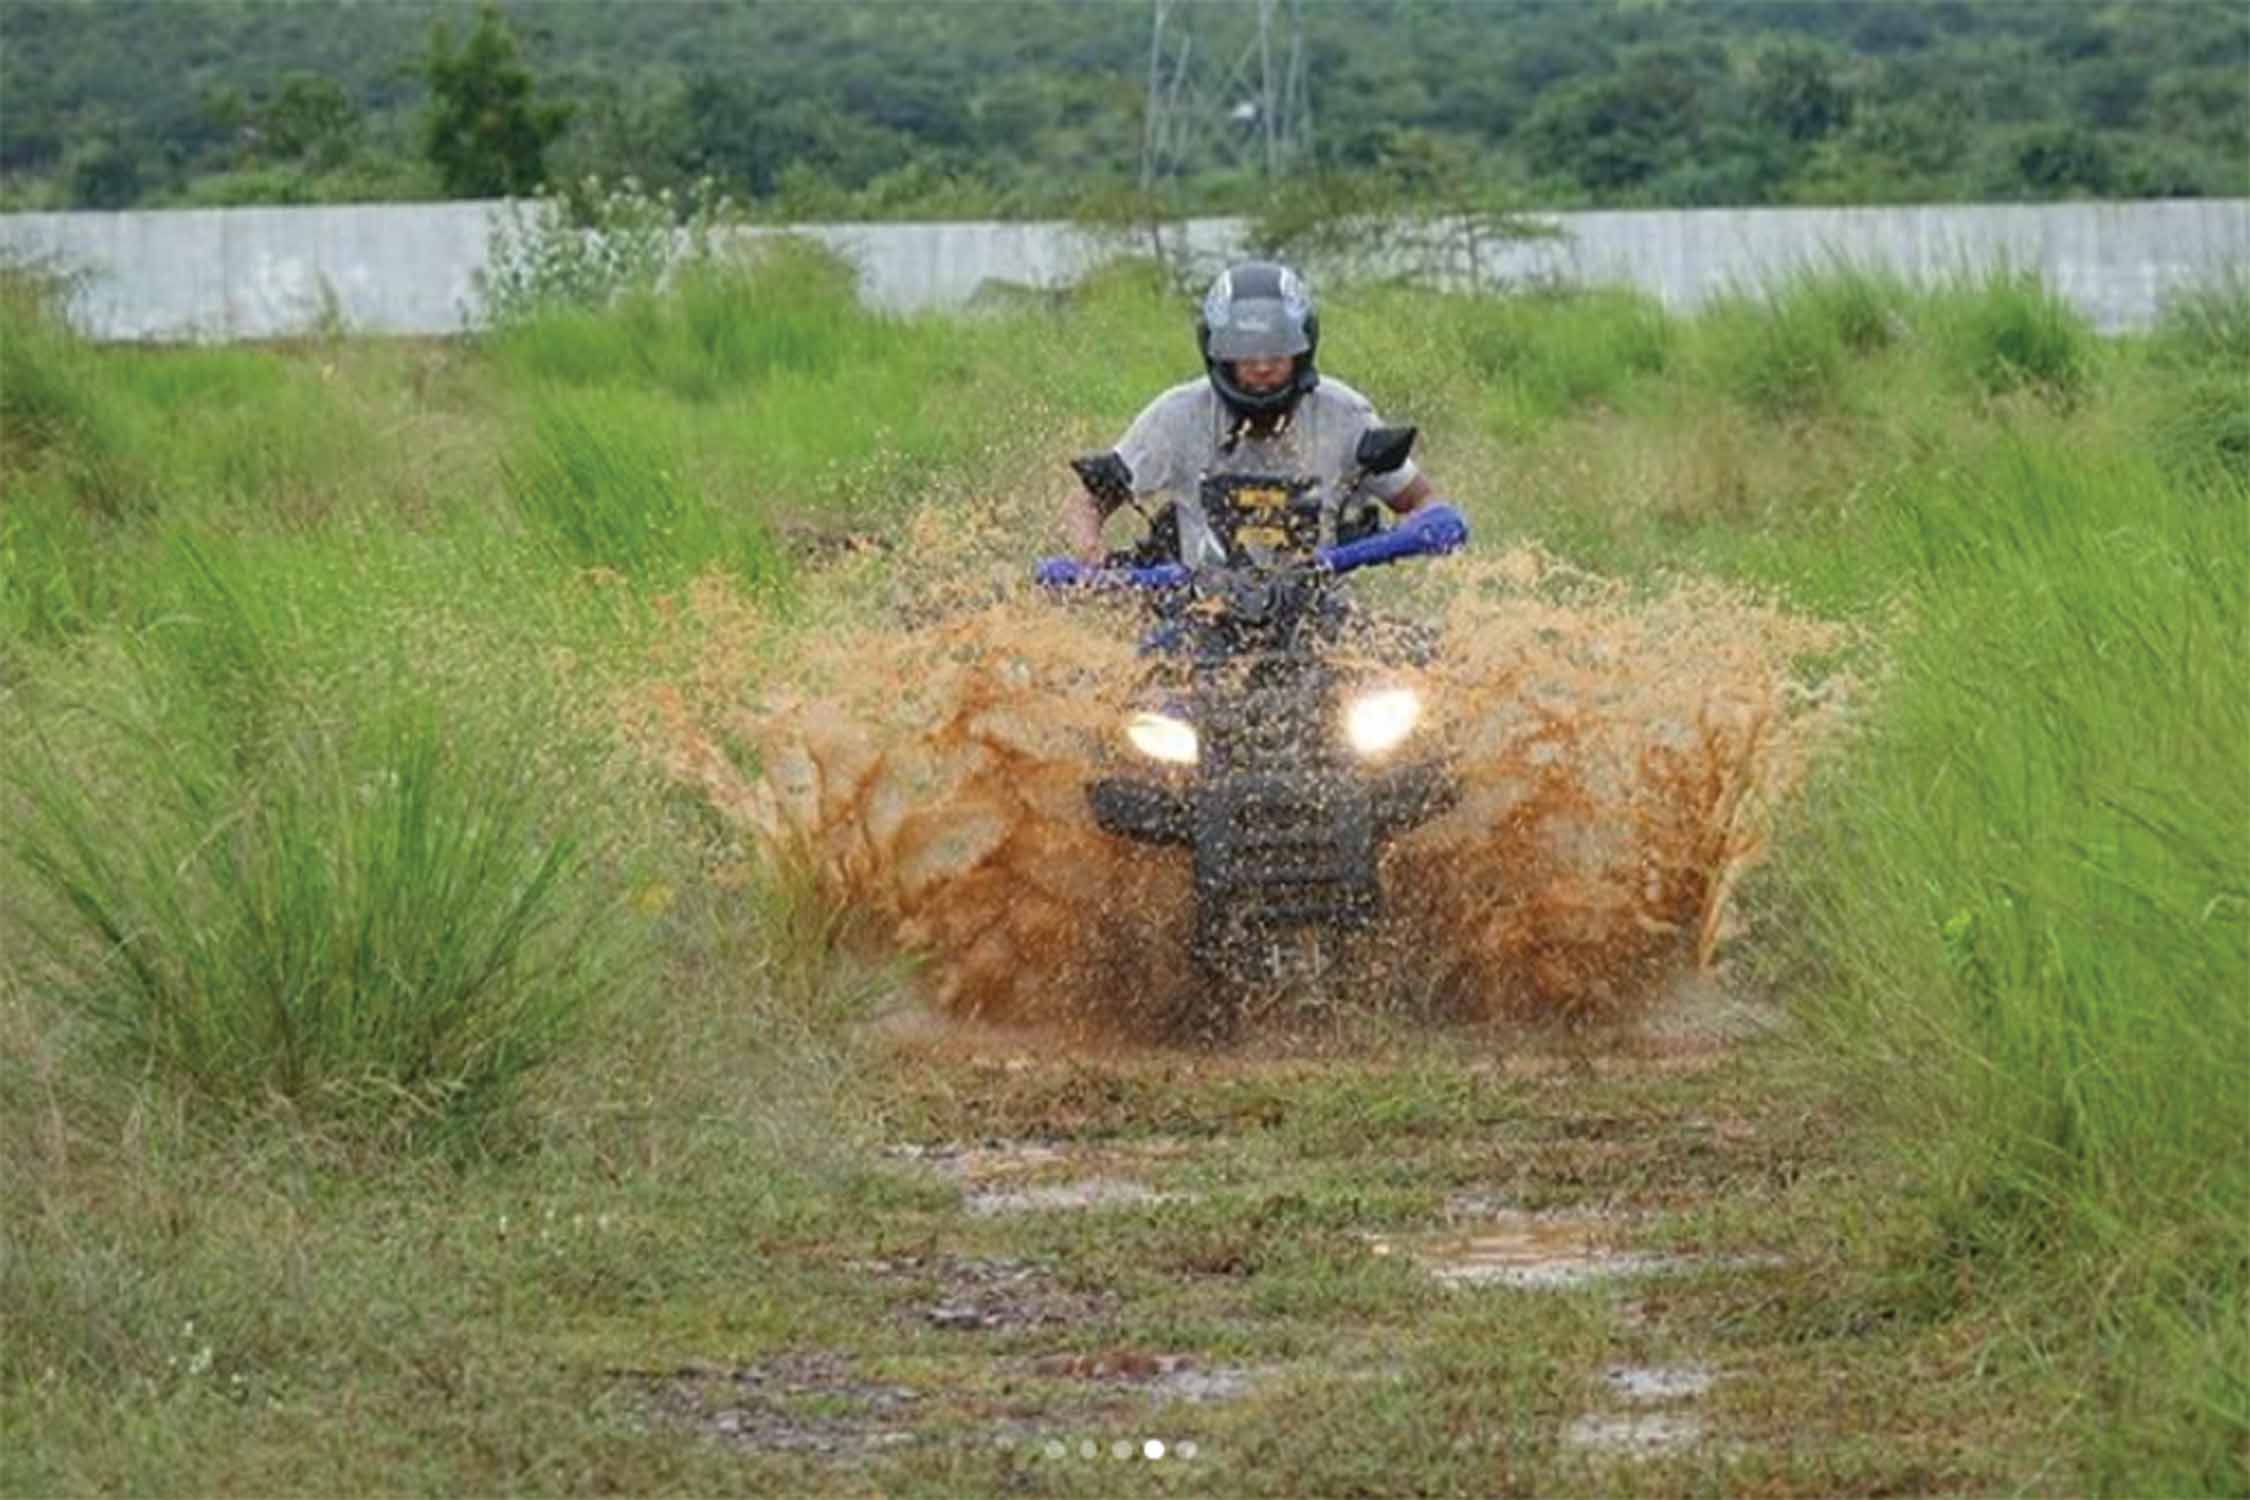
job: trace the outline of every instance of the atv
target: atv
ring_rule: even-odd
[[[1381,529],[1382,510],[1372,499],[1338,512],[1327,547],[1316,485],[1288,476],[1218,475],[1202,480],[1198,499],[1222,553],[1192,567],[1177,558],[1177,519],[1169,509],[1151,518],[1149,539],[1093,570],[1052,558],[1040,566],[1044,583],[1138,588],[1155,618],[1141,645],[1149,664],[1142,705],[1123,724],[1116,769],[1086,787],[1094,818],[1111,835],[1189,851],[1195,892],[1191,958],[1221,992],[1317,977],[1347,934],[1373,924],[1383,907],[1378,859],[1387,841],[1451,807],[1458,793],[1441,756],[1415,741],[1422,703],[1399,669],[1429,660],[1429,641],[1408,625],[1374,616],[1351,599],[1342,574],[1368,562],[1453,549],[1465,537],[1457,513],[1440,504],[1431,524]],[[1347,496],[1365,475],[1391,472],[1406,461],[1416,429],[1383,427],[1365,435]],[[1130,482],[1113,454],[1073,461],[1081,480],[1098,498],[1115,499]]]

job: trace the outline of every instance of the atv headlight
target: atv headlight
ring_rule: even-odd
[[[1159,712],[1143,711],[1133,714],[1127,721],[1125,731],[1128,741],[1141,753],[1155,760],[1184,765],[1195,765],[1199,755],[1199,744],[1196,729],[1184,720]]]
[[[1346,736],[1353,749],[1364,756],[1374,757],[1392,750],[1407,738],[1419,720],[1422,705],[1418,694],[1409,688],[1392,688],[1368,692],[1353,700],[1347,708],[1345,718]]]

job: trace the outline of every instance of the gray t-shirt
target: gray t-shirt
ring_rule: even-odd
[[[1265,440],[1244,435],[1227,447],[1234,420],[1207,379],[1189,381],[1160,394],[1137,417],[1115,448],[1131,472],[1135,496],[1159,496],[1178,505],[1182,558],[1192,565],[1223,560],[1223,553],[1198,503],[1198,488],[1204,475],[1241,474],[1286,476],[1318,481],[1325,536],[1333,540],[1337,510],[1359,494],[1389,501],[1411,484],[1419,472],[1411,460],[1391,473],[1366,476],[1348,493],[1342,487],[1356,469],[1357,444],[1364,431],[1382,425],[1370,402],[1350,385],[1324,375],[1317,386],[1300,400],[1287,423]]]

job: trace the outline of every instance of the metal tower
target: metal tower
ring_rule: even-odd
[[[1148,95],[1141,174],[1142,190],[1212,162],[1251,168],[1272,179],[1311,155],[1312,125],[1300,0],[1153,0]],[[1242,21],[1252,21],[1245,39]]]

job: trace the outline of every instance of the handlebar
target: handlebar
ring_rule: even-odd
[[[1358,541],[1316,549],[1316,566],[1321,571],[1337,575],[1407,557],[1449,553],[1466,544],[1466,522],[1455,507],[1443,501],[1429,501],[1413,510],[1394,528]],[[1050,587],[1132,588],[1152,591],[1183,586],[1191,581],[1191,570],[1179,562],[1145,566],[1098,567],[1068,556],[1042,558],[1034,570],[1037,583]]]
[[[1468,536],[1465,520],[1452,504],[1433,499],[1413,509],[1393,528],[1353,542],[1319,549],[1318,554],[1322,566],[1338,574],[1407,557],[1444,555],[1465,545]]]
[[[1108,567],[1088,564],[1068,556],[1042,558],[1035,570],[1035,581],[1048,587],[1129,588],[1156,590],[1183,586],[1190,580],[1190,570],[1182,563],[1168,563],[1142,567],[1124,566]]]

